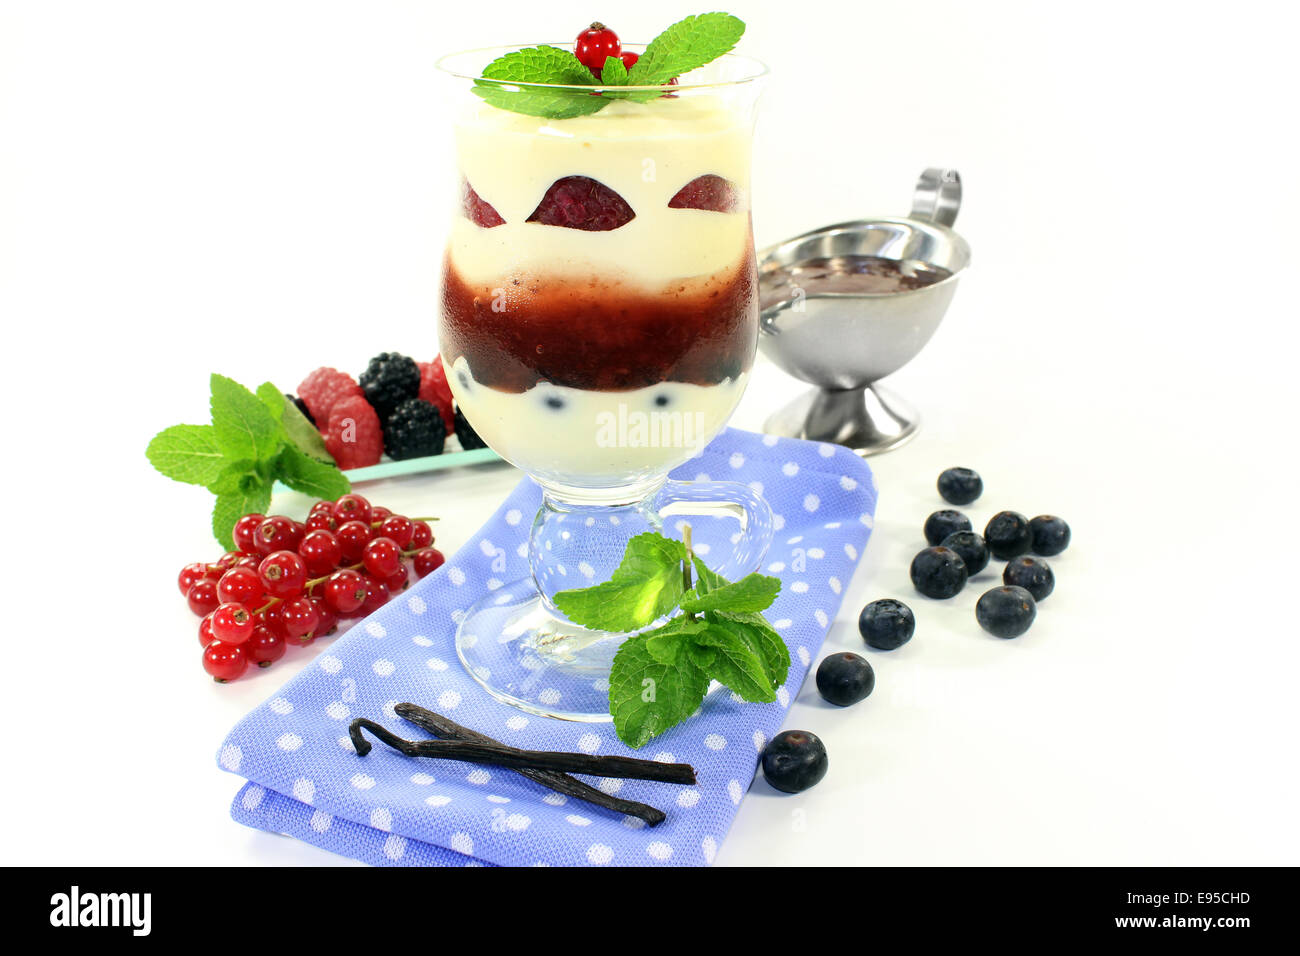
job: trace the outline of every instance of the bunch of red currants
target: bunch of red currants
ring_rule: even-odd
[[[219,683],[238,679],[252,663],[264,668],[282,657],[289,644],[304,646],[337,629],[338,621],[368,615],[409,584],[408,559],[418,579],[442,566],[445,556],[433,546],[434,537],[427,518],[410,518],[370,504],[362,495],[347,494],[336,500],[314,503],[304,523],[279,515],[248,514],[237,520],[232,533],[236,547],[214,563],[194,562],[182,568],[177,583],[193,612],[203,618],[198,628],[205,670]]]

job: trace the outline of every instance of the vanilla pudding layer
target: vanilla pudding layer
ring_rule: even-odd
[[[654,100],[643,104],[615,101],[593,115],[553,121],[506,111],[476,101],[455,126],[460,171],[481,199],[492,205],[506,223],[485,229],[462,215],[455,216],[447,254],[458,275],[469,284],[496,283],[507,277],[623,279],[652,288],[734,267],[749,242],[749,120],[713,96],[696,95]],[[635,212],[635,219],[612,231],[588,232],[527,221],[554,181],[571,176],[587,176],[618,192]],[[735,213],[669,208],[668,203],[686,183],[709,173],[732,181],[741,197]]]
[[[626,391],[597,391],[540,383],[523,392],[506,392],[476,382],[463,355],[451,368],[448,380],[457,402],[478,433],[498,454],[535,477],[564,484],[594,487],[615,487],[664,473],[698,453],[723,427],[743,394],[747,373],[708,387],[674,381]]]

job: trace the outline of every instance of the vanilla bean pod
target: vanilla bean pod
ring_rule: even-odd
[[[364,756],[371,748],[361,735],[362,728],[369,730],[384,742],[408,756],[423,756],[499,766],[509,769],[536,769],[683,784],[694,784],[696,780],[694,768],[686,764],[664,763],[615,755],[602,756],[574,753],[524,750],[503,744],[469,740],[431,740],[411,741],[398,737],[367,718],[358,718],[350,724],[349,733],[358,754]]]
[[[556,771],[519,769],[515,772],[555,792],[616,812],[641,819],[653,827],[667,818],[664,812],[650,805],[610,795],[568,774]],[[441,715],[412,703],[403,702],[396,705],[394,709],[399,716],[433,735],[452,740],[471,740],[487,743],[502,743],[490,737],[459,724]]]

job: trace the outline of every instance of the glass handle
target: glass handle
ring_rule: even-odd
[[[734,482],[709,481],[668,481],[650,502],[653,512],[668,526],[675,517],[698,517],[712,519],[733,519],[738,523],[740,531],[722,539],[730,545],[730,552],[713,545],[709,546],[708,555],[699,547],[700,555],[711,570],[730,580],[736,580],[759,569],[772,541],[774,529],[772,512],[765,500],[749,486]],[[706,539],[694,529],[696,543]]]

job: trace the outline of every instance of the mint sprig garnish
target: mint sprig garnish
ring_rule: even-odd
[[[673,79],[709,63],[732,50],[743,34],[745,26],[740,19],[725,13],[709,13],[688,17],[670,26],[651,42],[628,73],[626,86],[657,86],[666,84]]]
[[[548,118],[570,118],[596,112],[607,103],[602,98],[571,90],[541,88],[509,85],[515,83],[550,84],[569,86],[595,86],[598,82],[592,73],[572,52],[545,45],[512,52],[496,59],[485,68],[482,80],[475,80],[474,93],[493,106],[524,114]]]
[[[227,550],[234,550],[232,534],[234,523],[245,514],[265,511],[270,504],[273,485],[277,479],[289,487],[318,498],[336,498],[350,490],[350,482],[329,457],[319,432],[271,382],[263,383],[255,393],[231,379],[213,373],[210,382],[211,425],[177,425],[163,430],[150,441],[145,453],[157,471],[174,480],[203,486],[216,495],[212,517],[213,534]]]
[[[650,532],[630,539],[622,561],[609,581],[587,588],[560,592],[553,597],[557,606],[576,624],[600,630],[631,631],[643,628],[680,608],[682,612],[656,628],[642,631],[622,642],[615,656],[610,677],[609,703],[616,733],[628,746],[639,747],[697,712],[712,680],[717,680],[749,702],[772,702],[787,676],[790,662],[788,647],[760,612],[768,607],[780,591],[780,579],[753,573],[733,584],[711,570],[684,543]],[[688,586],[689,568],[695,571],[694,587]]]
[[[684,18],[656,36],[629,71],[618,57],[608,57],[598,79],[572,52],[546,45],[514,51],[492,61],[475,82],[474,93],[493,106],[519,113],[546,118],[563,119],[596,113],[616,98],[644,102],[665,95],[659,90],[617,90],[625,86],[664,86],[677,77],[701,67],[731,51],[742,36],[745,28],[743,21],[727,13],[710,13]],[[512,84],[534,84],[603,88],[598,96],[583,90],[549,89]]]

